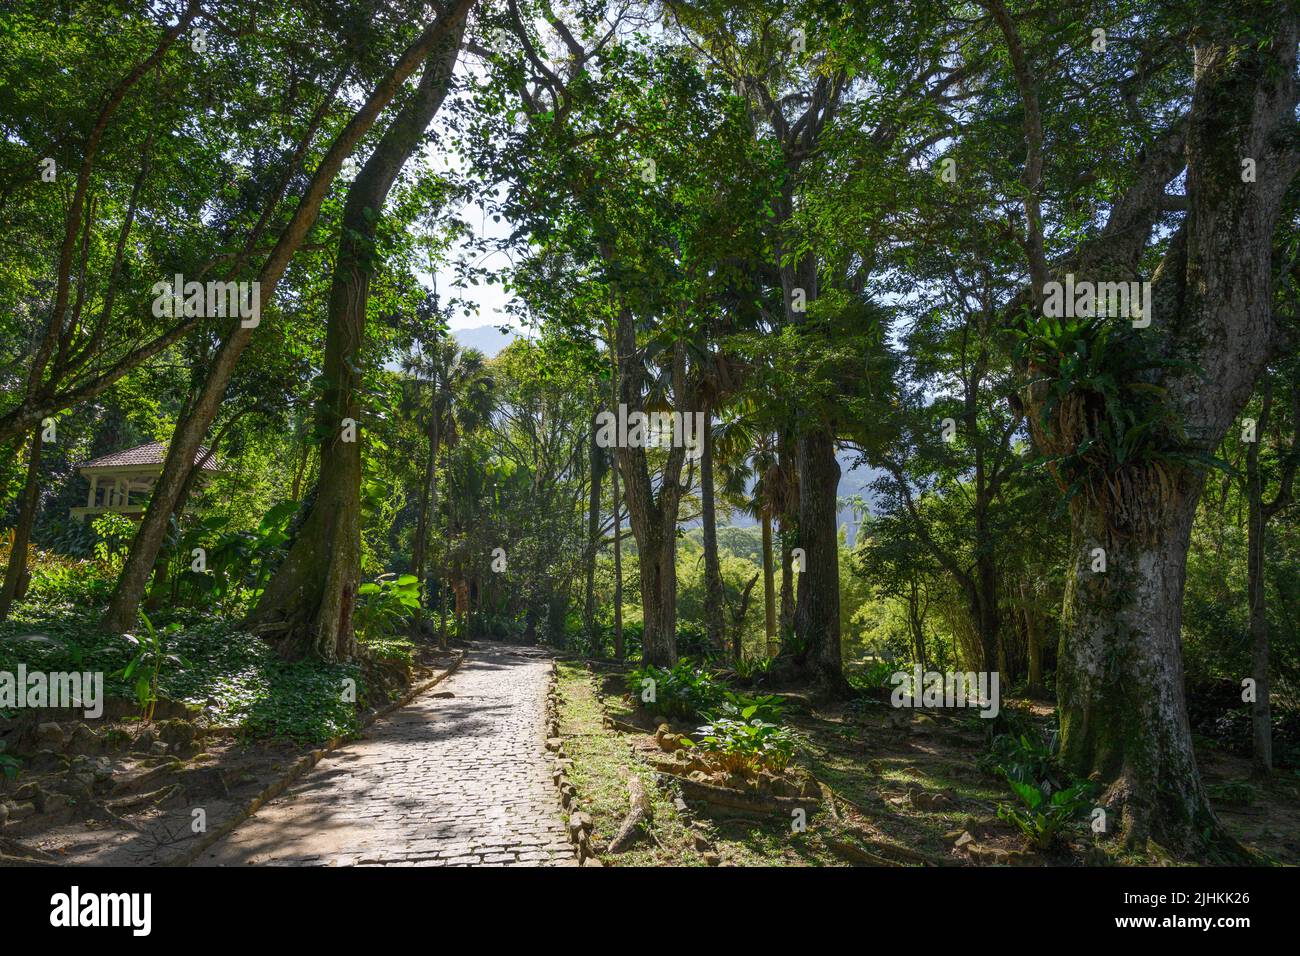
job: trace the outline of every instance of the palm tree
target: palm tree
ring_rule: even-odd
[[[428,440],[424,479],[421,485],[417,526],[413,550],[414,572],[419,582],[421,601],[413,617],[413,634],[418,637],[422,624],[422,609],[427,605],[426,570],[429,537],[438,509],[438,463],[443,450],[457,444],[461,435],[479,427],[491,414],[493,402],[493,382],[487,370],[485,356],[476,349],[462,349],[455,339],[439,333],[428,343],[420,343],[400,364],[406,382],[403,390],[402,411],[414,419]],[[445,649],[445,630],[440,628],[439,643]]]

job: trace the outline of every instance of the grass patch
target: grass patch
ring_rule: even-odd
[[[583,666],[562,660],[558,665],[558,712],[560,729],[567,755],[574,761],[569,776],[575,787],[582,808],[593,820],[592,845],[608,845],[618,831],[628,810],[627,774],[640,774],[653,806],[652,834],[639,837],[625,853],[601,856],[602,863],[619,866],[706,865],[702,854],[695,850],[691,829],[677,810],[670,796],[654,784],[654,774],[631,753],[626,743],[616,733],[603,728],[603,713],[593,680]]]
[[[705,852],[715,852],[724,864],[743,866],[810,866],[843,865],[843,861],[824,845],[819,831],[830,823],[824,810],[813,816],[804,832],[794,832],[790,822],[779,819],[700,819],[678,810],[674,801],[676,787],[664,791],[654,783],[655,773],[629,749],[631,738],[603,726],[604,711],[595,681],[582,665],[561,661],[558,666],[560,733],[574,765],[569,774],[584,810],[594,818],[593,845],[607,844],[617,832],[628,810],[627,773],[640,773],[653,804],[654,818],[650,834],[639,838],[627,853],[600,856],[607,866],[707,866]],[[607,700],[611,716],[626,717],[629,711],[625,699],[614,697]],[[703,850],[696,845],[699,837],[708,840]]]

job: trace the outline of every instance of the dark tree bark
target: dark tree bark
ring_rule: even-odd
[[[702,531],[705,572],[705,586],[704,605],[706,633],[710,643],[721,656],[728,653],[723,603],[724,599],[724,587],[721,574],[717,535],[715,490],[714,486],[712,429],[710,410],[706,407],[704,411],[704,431],[700,465],[701,485]],[[733,661],[739,661],[743,651],[737,631],[737,639],[730,651]]]
[[[162,472],[136,536],[102,624],[106,630],[125,631],[134,626],[138,608],[186,477],[193,466],[195,454],[217,411],[239,359],[255,330],[236,321],[213,359],[208,375],[189,413],[176,425]],[[321,205],[341,166],[412,73],[448,34],[461,30],[474,0],[458,0],[411,44],[332,143],[289,222],[283,230],[258,275],[260,305],[264,313],[290,261],[316,221]]]
[[[14,533],[10,557],[0,595],[0,621],[6,621],[15,601],[22,598],[26,588],[27,570],[27,555],[39,501],[39,474],[42,444],[41,430],[37,429],[31,436],[28,451],[27,471]]]
[[[584,605],[584,625],[591,654],[599,656],[600,649],[595,620],[595,571],[600,533],[600,500],[605,460],[603,452],[596,443],[596,413],[594,410],[590,422],[589,449],[589,486],[587,542],[585,560]]]
[[[1268,775],[1273,768],[1271,724],[1270,639],[1267,612],[1265,573],[1268,523],[1291,503],[1296,472],[1300,461],[1300,438],[1293,434],[1288,451],[1284,457],[1278,492],[1270,502],[1264,499],[1264,484],[1259,461],[1260,449],[1272,412],[1272,384],[1266,375],[1263,382],[1262,408],[1256,426],[1256,440],[1247,448],[1246,467],[1246,495],[1248,507],[1248,587],[1249,629],[1252,647],[1252,673],[1255,683],[1255,699],[1252,705],[1253,768],[1258,775]],[[1300,380],[1291,382],[1291,428],[1300,428]]]
[[[611,463],[610,471],[611,479],[614,546],[614,602],[615,654],[617,661],[622,662],[625,657],[622,606],[623,594],[621,528],[621,513],[622,507],[619,482],[619,465],[616,457]],[[615,351],[612,373],[611,388],[614,407],[618,405],[619,383],[617,355]]]
[[[674,446],[669,450],[657,494],[652,486],[645,449],[640,447],[619,447],[617,456],[624,481],[630,523],[638,547],[643,611],[643,663],[671,667],[677,660],[676,637],[676,574],[675,561],[679,504],[684,490],[680,483],[686,453],[684,447]],[[628,309],[619,310],[617,325],[620,400],[630,412],[644,408],[634,318]],[[690,410],[679,406],[686,392],[685,348],[679,343],[674,347],[673,370],[673,391],[679,403],[678,411],[686,414]]]
[[[370,282],[377,267],[374,244],[378,222],[389,193],[406,161],[414,154],[449,89],[465,22],[463,16],[434,48],[413,98],[399,111],[348,190],[329,304],[329,316],[323,372],[324,388],[317,407],[318,432],[322,437],[320,470],[309,509],[286,559],[273,575],[246,625],[274,642],[285,658],[311,657],[332,661],[353,659],[356,647],[352,616],[360,578],[361,411],[358,396]],[[344,420],[358,423],[354,440],[345,440]]]
[[[1245,404],[1266,362],[1274,334],[1271,249],[1283,199],[1300,163],[1294,132],[1297,22],[1290,6],[1248,8],[1196,25],[1195,82],[1189,118],[1146,151],[1129,192],[1117,201],[1100,239],[1081,248],[1073,272],[1094,282],[1134,279],[1166,186],[1186,166],[1187,214],[1154,278],[1151,326],[1143,331],[1181,363],[1160,373],[1159,384],[1185,435],[1180,452],[1211,456]],[[1187,548],[1205,473],[1180,461],[1141,458],[1084,473],[1085,485],[1071,500],[1073,558],[1067,581],[1058,671],[1063,763],[1076,776],[1094,775],[1109,786],[1105,800],[1122,811],[1124,837],[1132,845],[1152,839],[1178,855],[1205,857],[1219,846],[1235,851],[1209,804],[1196,766],[1184,697],[1181,619]],[[1039,449],[1052,456],[1070,455],[1099,433],[1098,410],[1085,392],[1073,391],[1047,411],[1045,384],[1026,388],[1027,417]],[[1254,183],[1242,179],[1242,157],[1255,158],[1260,173]],[[1107,573],[1091,572],[1091,549],[1106,549]]]
[[[773,545],[773,523],[771,511],[765,506],[761,513],[762,557],[763,565],[766,655],[771,656],[773,646],[777,639],[776,602]]]
[[[799,444],[800,502],[799,526],[806,567],[800,578],[800,603],[796,613],[796,626],[806,650],[806,662],[818,683],[827,690],[838,693],[848,689],[842,674],[838,557],[837,494],[840,472],[831,435],[822,429],[801,437]]]

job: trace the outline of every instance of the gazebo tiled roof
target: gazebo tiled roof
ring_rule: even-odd
[[[79,468],[105,468],[114,467],[160,465],[164,463],[168,446],[161,442],[151,442],[136,447],[111,453],[82,464]],[[201,466],[207,471],[219,471],[219,466],[215,455]],[[196,465],[208,455],[208,446],[200,446],[195,455]]]

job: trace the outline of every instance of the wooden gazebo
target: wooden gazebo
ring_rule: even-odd
[[[162,470],[168,447],[162,442],[151,442],[137,447],[107,454],[78,466],[78,471],[88,479],[89,487],[86,507],[71,508],[70,515],[79,520],[106,513],[115,513],[138,519],[146,509],[148,498]],[[220,470],[208,448],[200,445],[195,457],[195,464],[202,467],[204,473],[214,473]]]

